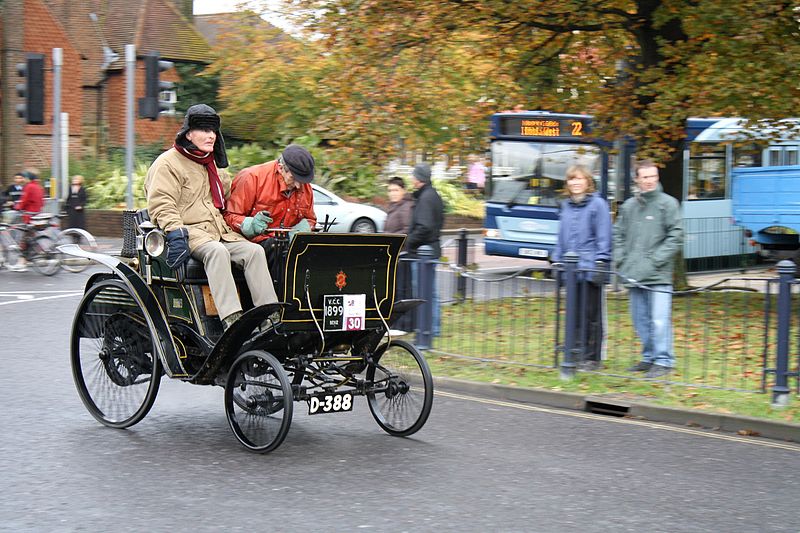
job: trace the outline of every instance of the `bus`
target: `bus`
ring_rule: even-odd
[[[597,188],[613,209],[631,195],[635,145],[632,141],[606,142],[592,137],[592,118],[586,115],[553,113],[542,111],[501,112],[491,116],[490,139],[491,167],[486,186],[487,194],[484,239],[486,255],[493,255],[547,259],[557,240],[559,202],[563,198],[564,178],[568,166],[578,164],[588,167],[595,179]],[[688,270],[704,270],[740,266],[751,259],[757,250],[751,245],[742,228],[733,224],[731,200],[731,170],[738,166],[791,165],[797,163],[800,140],[796,137],[777,138],[766,143],[762,139],[775,133],[749,131],[743,118],[690,118],[687,124],[682,156],[683,172],[681,205],[684,221],[684,255]]]

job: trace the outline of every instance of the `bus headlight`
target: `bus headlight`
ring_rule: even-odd
[[[144,247],[146,252],[152,257],[158,257],[164,252],[165,246],[165,238],[163,233],[158,230],[152,230],[145,235],[144,240]]]
[[[487,238],[500,238],[502,237],[501,233],[499,229],[491,228],[486,228],[488,229],[484,229],[484,236]]]

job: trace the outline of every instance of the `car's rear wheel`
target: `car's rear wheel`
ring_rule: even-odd
[[[351,232],[356,233],[375,233],[377,229],[375,224],[372,220],[363,217],[356,220],[351,227]]]

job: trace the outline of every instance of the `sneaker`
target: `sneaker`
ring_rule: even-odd
[[[627,369],[628,372],[646,372],[650,370],[653,365],[653,363],[641,361],[636,364],[632,366]]]
[[[649,371],[645,375],[646,378],[656,378],[666,376],[672,372],[672,368],[663,365],[653,364]]]
[[[578,370],[587,371],[594,371],[601,370],[603,367],[602,361],[592,360],[581,361],[577,366]]]
[[[27,266],[25,265],[14,264],[12,265],[8,265],[7,268],[9,271],[16,272],[27,272],[28,270]]]
[[[403,330],[391,329],[387,332],[387,335],[389,335],[393,337],[406,335],[408,333],[407,332]]]

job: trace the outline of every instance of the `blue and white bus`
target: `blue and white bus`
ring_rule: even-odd
[[[488,178],[485,226],[485,250],[487,254],[546,259],[556,243],[558,227],[558,206],[564,187],[564,178],[567,168],[574,164],[584,165],[594,174],[598,191],[614,206],[631,195],[635,146],[631,143],[605,143],[592,137],[591,117],[585,115],[561,114],[538,111],[497,113],[491,117],[491,171]],[[683,152],[683,181],[682,202],[685,235],[684,256],[691,270],[738,266],[743,258],[755,252],[741,228],[732,223],[730,170],[735,166],[797,165],[800,141],[797,137],[771,141],[767,144],[756,144],[759,135],[745,128],[745,120],[725,118],[693,118],[688,121]]]

